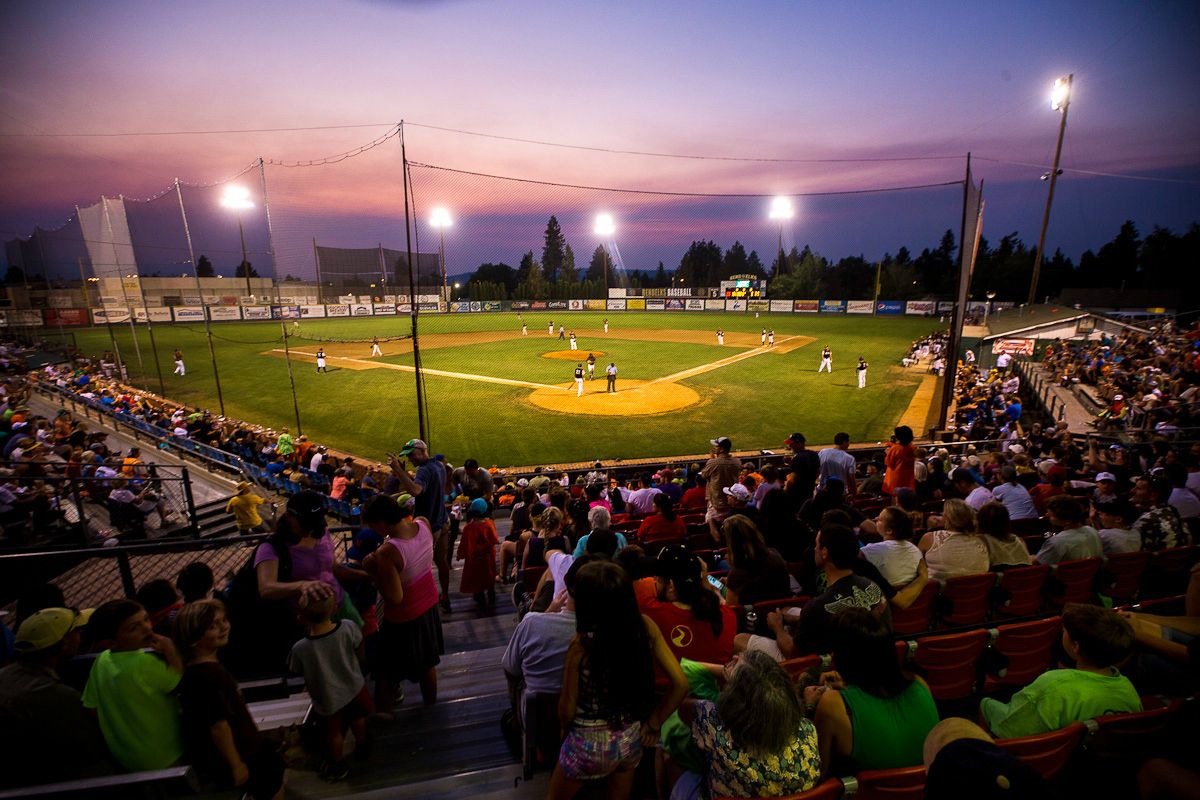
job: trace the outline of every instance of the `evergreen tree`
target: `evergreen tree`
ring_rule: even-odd
[[[235,273],[235,277],[244,278],[247,276],[247,270],[249,273],[249,277],[254,278],[260,277],[258,273],[252,266],[251,262],[247,261],[243,261],[237,266]]]
[[[666,274],[664,263],[660,260],[653,281],[653,286],[661,288],[666,288],[669,284],[669,280]]]
[[[587,280],[596,282],[598,285],[603,286],[606,267],[607,256],[603,245],[598,245],[594,251],[586,274]]]
[[[215,276],[213,265],[207,256],[202,254],[197,261],[196,266],[196,276],[199,278],[210,278]]]
[[[564,243],[564,250],[563,259],[559,281],[570,286],[574,286],[579,280],[578,271],[576,267],[574,253],[570,245]]]
[[[549,218],[544,234],[544,243],[542,257],[542,267],[544,271],[546,282],[553,283],[558,281],[564,260],[564,249],[565,243],[560,226],[555,216]]]
[[[747,272],[761,278],[766,278],[767,276],[759,256],[756,250],[752,250],[749,255],[747,266]]]
[[[745,248],[738,240],[734,243],[724,255],[722,264],[721,279],[726,280],[735,275],[746,275],[750,266]]]

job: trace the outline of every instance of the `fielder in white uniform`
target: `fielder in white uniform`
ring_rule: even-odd
[[[724,335],[723,330],[718,329],[716,333],[718,344],[719,346],[723,346],[724,342]]]
[[[577,364],[574,375],[577,386],[577,397],[581,396],[583,392],[583,377],[584,373],[582,364]]]
[[[767,341],[768,347],[773,347],[775,342],[774,341],[775,337],[773,329],[769,329],[767,336]]]
[[[382,356],[383,354],[379,344],[379,341],[377,337],[373,338],[371,357],[378,356]]]
[[[552,336],[554,332],[554,328],[552,320],[548,322],[548,334]]]
[[[858,388],[866,388],[866,378],[868,366],[867,362],[860,356],[858,364],[856,368],[858,376]]]
[[[576,337],[574,333],[571,333],[569,339],[570,346],[570,350],[574,351],[578,349]]]
[[[317,373],[327,372],[326,363],[326,357],[323,348],[319,348],[316,355]]]
[[[760,346],[765,346],[767,343],[767,329],[762,329],[760,337]]]
[[[609,330],[609,324],[607,318],[605,318],[603,324],[604,333],[608,334]]]
[[[832,357],[830,347],[825,347],[822,352],[822,359],[819,367],[818,372],[827,371],[831,374],[832,370]]]
[[[177,349],[174,352],[174,366],[175,364],[174,374],[182,376],[186,376],[186,370],[181,350]]]

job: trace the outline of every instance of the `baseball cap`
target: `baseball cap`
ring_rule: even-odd
[[[315,531],[324,527],[325,523],[324,504],[324,496],[312,490],[304,490],[290,497],[286,506],[286,511],[298,517],[302,527],[309,531]]]
[[[428,451],[428,445],[422,440],[414,438],[407,441],[402,449],[399,451],[399,455],[404,456],[409,455],[414,449],[422,449]]]
[[[238,493],[243,493],[241,492],[247,491],[251,488],[251,484],[247,482],[243,481],[238,483],[236,488]]]
[[[1025,453],[1025,446],[1018,444],[1013,444],[1008,448],[1010,453],[1015,455],[1019,455]]]
[[[469,512],[472,514],[486,514],[488,509],[488,502],[483,498],[477,498],[472,500],[469,507]]]
[[[529,486],[529,480],[525,478],[521,478],[516,482],[517,487],[523,488]]]
[[[94,609],[90,609],[80,612],[65,608],[47,608],[34,613],[21,624],[16,634],[15,645],[17,653],[34,653],[58,644],[71,631],[86,625]]]
[[[931,800],[970,797],[976,800],[987,800],[991,798],[1027,798],[1039,800],[1050,796],[1043,778],[1030,766],[990,741],[976,738],[962,738],[951,742],[942,748],[927,770],[925,797]]]
[[[975,479],[971,472],[965,468],[960,467],[955,469],[951,473],[950,478],[952,482],[969,482],[974,483]]]
[[[710,441],[710,445],[729,452],[732,448],[732,443],[728,437],[719,437]]]
[[[1097,482],[1104,481],[1111,481],[1115,482],[1117,479],[1113,473],[1109,472],[1100,472],[1096,477]]]
[[[1122,401],[1124,400],[1124,396],[1120,394],[1118,394],[1113,397],[1114,402],[1115,401]]]
[[[801,444],[806,443],[806,438],[803,434],[799,432],[795,432],[790,435],[785,441],[785,443],[796,443]]]
[[[407,493],[401,493],[394,498],[401,507],[410,508],[414,507],[416,499],[414,495]]]
[[[746,486],[742,484],[736,484],[722,489],[723,493],[727,495],[743,502],[748,501],[750,497],[750,493]]]
[[[700,564],[695,555],[682,545],[670,545],[662,549],[654,562],[654,576],[680,580],[699,580],[700,574]]]

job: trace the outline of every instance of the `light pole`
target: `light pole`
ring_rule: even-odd
[[[606,243],[615,233],[615,225],[612,215],[605,213],[596,215],[594,226],[594,233],[602,239],[601,245],[604,257],[604,296],[607,303],[609,283],[608,277],[609,269],[609,258]]]
[[[993,291],[986,292],[987,303],[985,307],[984,327],[986,328],[988,324],[988,320],[992,303],[997,293]]]
[[[786,220],[793,218],[794,210],[790,198],[783,196],[777,196],[772,200],[769,212],[769,219],[778,221],[779,226],[777,274],[783,274],[784,256],[782,241],[783,226]]]
[[[239,229],[242,255],[242,268],[246,277],[247,296],[253,296],[250,278],[250,266],[248,262],[242,217],[242,211],[253,209],[255,204],[250,200],[249,190],[243,187],[235,186],[228,186],[220,201],[221,206],[236,212]]]
[[[442,296],[449,301],[445,255],[444,230],[454,224],[447,209],[439,207],[432,210],[429,224],[439,231],[439,255],[442,283]]]
[[[1053,165],[1050,174],[1041,176],[1043,180],[1049,179],[1048,194],[1041,227],[1027,304],[1031,306],[1035,303],[1041,263],[1043,256],[1045,241],[1059,168],[1073,81],[1073,73],[1064,78],[1056,78],[1051,95],[1051,108],[1061,111],[1060,123]]]

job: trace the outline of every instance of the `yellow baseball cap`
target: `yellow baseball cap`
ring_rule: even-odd
[[[29,617],[20,625],[16,635],[15,648],[18,653],[34,653],[58,644],[70,632],[87,624],[94,609],[90,609],[80,612],[65,608],[49,608],[38,611]]]

